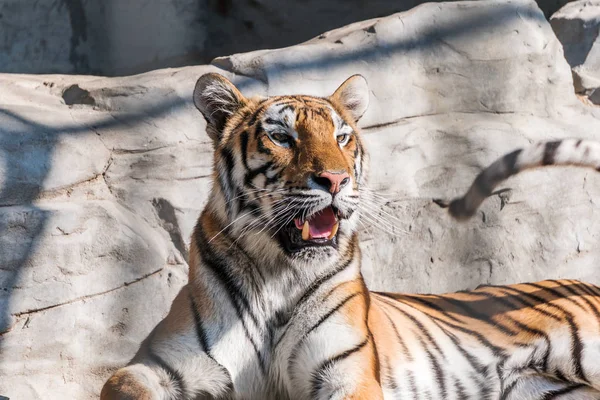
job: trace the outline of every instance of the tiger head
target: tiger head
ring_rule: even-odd
[[[200,77],[194,89],[194,103],[207,121],[207,132],[214,144],[214,186],[210,204],[213,214],[218,214],[229,235],[250,244],[279,251],[292,260],[315,261],[341,253],[354,240],[358,222],[359,190],[365,179],[367,161],[357,123],[368,107],[369,92],[366,80],[360,75],[351,76],[330,96],[325,98],[295,95],[264,98],[247,98],[229,81],[219,74],[211,73]]]

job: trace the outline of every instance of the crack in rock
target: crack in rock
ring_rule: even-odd
[[[10,315],[17,317],[28,315],[48,310],[67,305],[86,300],[110,293],[137,283],[148,278],[153,276],[159,273],[164,270],[164,267],[156,270],[152,272],[145,274],[140,277],[130,281],[125,282],[121,285],[111,289],[104,291],[88,295],[83,296],[70,300],[56,304],[48,306],[15,313]]]

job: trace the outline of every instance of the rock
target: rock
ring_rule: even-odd
[[[535,2],[502,2],[492,1],[483,6],[474,1],[439,4],[429,3],[418,6],[408,13],[401,13],[385,18],[361,22],[326,33],[302,45],[277,50],[240,54],[216,59],[213,63],[228,71],[266,83],[263,90],[270,95],[288,93],[292,87],[296,92],[319,94],[335,89],[343,76],[359,73],[367,77],[374,95],[368,113],[362,123],[367,126],[378,125],[404,118],[450,112],[512,113],[531,113],[550,116],[557,113],[556,107],[574,101],[576,97],[561,95],[573,88],[568,64],[557,61],[562,59],[561,47]]]
[[[595,92],[600,86],[600,43],[598,39],[598,32],[600,28],[600,1],[581,0],[569,3],[554,14],[550,20],[553,29],[564,48],[565,57],[572,68],[575,87],[576,92],[586,96],[595,104],[600,104],[600,92]]]
[[[290,48],[234,55],[216,60],[214,65],[161,70],[129,77],[0,75],[0,307],[0,394],[14,399],[97,398],[103,380],[132,357],[141,341],[166,313],[175,294],[187,279],[186,251],[193,225],[208,196],[213,155],[203,120],[190,101],[195,81],[204,72],[221,72],[234,81],[246,95],[293,93],[328,95],[349,75],[362,72],[371,84],[371,105],[361,124],[372,156],[371,188],[377,192],[377,209],[364,219],[366,227],[361,233],[365,276],[371,289],[416,292],[438,292],[472,288],[478,285],[566,277],[600,283],[595,262],[600,256],[597,245],[600,229],[596,200],[600,194],[600,180],[595,173],[576,169],[552,169],[527,172],[501,186],[506,190],[487,200],[478,216],[465,224],[455,223],[431,199],[452,197],[464,192],[480,169],[505,152],[535,140],[575,136],[589,139],[600,126],[599,110],[580,103],[573,91],[570,68],[552,31],[534,1],[495,1],[425,4],[409,12],[353,24]]]
[[[187,0],[155,0],[133,1],[111,0],[1,0],[0,5],[0,72],[33,73],[62,73],[95,74],[114,76],[144,72],[152,69],[206,63],[218,56],[258,49],[285,47],[303,42],[325,31],[341,27],[355,21],[388,15],[409,9],[423,3],[423,0],[390,1],[386,0],[304,0],[300,2],[272,0],[229,0],[209,1]],[[565,4],[568,0],[537,0],[547,17]]]

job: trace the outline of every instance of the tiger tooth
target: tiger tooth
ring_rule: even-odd
[[[334,239],[333,238],[337,233],[339,226],[339,222],[336,222],[332,229],[330,236],[328,238],[328,240]]]
[[[306,241],[310,239],[310,229],[309,222],[307,221],[305,221],[302,230],[302,238],[305,242]]]

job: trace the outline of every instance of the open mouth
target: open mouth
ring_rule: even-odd
[[[291,252],[295,252],[307,247],[316,246],[337,246],[337,236],[339,225],[339,214],[337,210],[330,206],[315,213],[305,220],[296,217],[292,223],[280,230],[280,239],[287,250]]]

